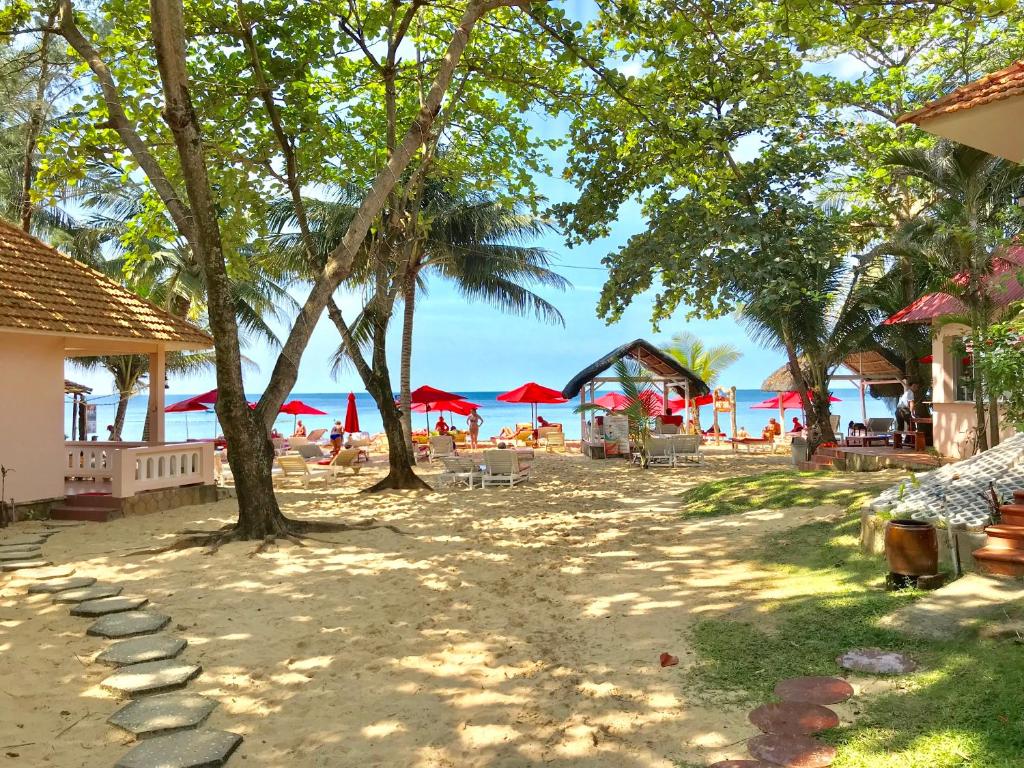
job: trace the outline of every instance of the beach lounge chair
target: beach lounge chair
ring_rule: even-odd
[[[304,436],[292,436],[286,439],[290,449],[294,450],[300,445],[307,444],[310,442],[308,438]]]
[[[324,468],[315,465],[311,468],[301,456],[296,454],[288,454],[276,458],[276,462],[285,479],[295,479],[301,481],[304,487],[308,488],[311,480],[317,479],[328,480],[332,475]]]
[[[275,455],[279,455],[286,452],[286,438],[271,438],[271,441],[274,447]]]
[[[472,490],[478,481],[483,487],[483,474],[479,466],[473,459],[466,457],[449,456],[440,458],[445,469],[439,477],[440,481],[458,485],[466,484]]]
[[[431,461],[442,458],[456,455],[454,439],[448,435],[431,436],[429,440],[429,457]]]
[[[323,428],[318,428],[309,433],[306,439],[311,443],[318,443],[323,436],[328,431]]]
[[[504,449],[492,449],[484,451],[485,471],[481,479],[482,488],[494,485],[511,487],[527,480],[529,476],[529,467],[521,467],[518,454],[514,450]]]
[[[517,423],[514,437],[512,439],[516,445],[532,446],[534,444],[532,424],[526,423]]]
[[[703,454],[700,448],[700,435],[675,435],[669,438],[672,449],[672,462],[675,467],[684,463],[701,463],[703,459]]]
[[[869,434],[876,435],[891,434],[893,427],[893,421],[892,417],[873,417],[868,419],[867,424],[867,430]]]
[[[359,450],[354,448],[340,450],[331,457],[322,459],[316,462],[317,466],[326,467],[332,478],[336,478],[340,474],[346,469],[350,469],[353,473],[357,475],[361,468],[358,463]]]
[[[539,441],[544,448],[549,452],[556,452],[566,453],[566,448],[565,437],[564,433],[561,429],[547,428],[542,429],[549,430],[541,434]]]
[[[651,436],[645,441],[645,445],[647,456],[648,466],[672,466],[674,463],[673,452],[673,446],[671,436]]]
[[[792,433],[785,433],[774,437],[771,446],[771,450],[773,454],[780,451],[785,452],[791,450],[794,434]]]
[[[312,443],[296,445],[295,448],[295,452],[305,460],[316,460],[318,461],[325,458],[323,451],[320,446]]]
[[[839,431],[840,425],[840,415],[830,415],[830,422],[835,436],[837,440],[841,440],[843,437],[843,433]]]

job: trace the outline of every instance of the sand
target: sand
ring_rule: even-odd
[[[831,508],[754,512],[732,517],[680,522],[677,493],[702,479],[786,467],[788,457],[710,455],[702,467],[642,471],[618,461],[592,462],[577,456],[538,456],[531,483],[514,489],[447,490],[431,493],[357,494],[382,472],[377,466],[335,487],[281,490],[281,504],[291,516],[392,523],[406,535],[380,530],[330,534],[301,547],[286,543],[255,556],[250,542],[228,545],[212,556],[197,550],[126,558],[129,550],[161,544],[185,527],[215,528],[233,518],[233,501],[69,529],[45,544],[46,557],[149,597],[154,607],[173,616],[170,629],[190,641],[184,657],[201,663],[205,673],[189,687],[221,702],[208,723],[246,736],[231,766],[408,766],[415,768],[552,765],[669,768],[678,760],[704,763],[741,753],[734,743],[752,734],[743,713],[711,708],[684,686],[688,629],[702,617],[748,613],[769,597],[765,574],[739,558],[744,548],[767,532],[836,514]],[[41,596],[27,597],[17,579],[0,585],[0,752],[16,753],[11,766],[111,766],[131,741],[104,722],[120,704],[98,686],[110,669],[91,661],[106,643],[84,635],[86,623]],[[681,657],[680,666],[662,669],[657,660],[663,650]],[[27,533],[37,525],[22,522],[14,530]]]

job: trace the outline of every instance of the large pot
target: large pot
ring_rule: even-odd
[[[938,540],[936,528],[930,523],[922,521],[906,519],[890,520],[885,529],[885,549],[890,571],[896,574],[913,577],[936,574],[938,570]]]

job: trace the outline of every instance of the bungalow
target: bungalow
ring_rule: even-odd
[[[64,360],[69,357],[130,354],[149,355],[151,381],[163,382],[167,351],[210,349],[213,340],[194,326],[146,301],[105,276],[31,236],[9,222],[0,220],[0,443],[0,463],[6,470],[4,498],[18,507],[48,508],[53,501],[63,499],[71,488],[124,500],[141,492],[213,483],[213,445],[200,443],[170,444],[164,442],[164,386],[152,386],[149,405],[152,441],[143,444],[64,440]]]

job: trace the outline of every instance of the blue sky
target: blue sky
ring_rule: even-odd
[[[426,384],[452,391],[487,391],[511,389],[531,379],[560,390],[574,374],[615,347],[638,337],[660,344],[677,331],[686,329],[700,336],[708,344],[729,343],[742,349],[744,357],[728,371],[722,384],[757,389],[765,377],[784,362],[778,353],[760,348],[746,337],[743,329],[731,316],[711,321],[686,320],[684,307],[655,334],[649,320],[655,291],[637,298],[618,323],[609,325],[597,317],[595,308],[605,275],[600,259],[646,227],[637,204],[623,208],[607,239],[570,249],[558,234],[549,235],[536,243],[552,251],[559,271],[574,284],[568,292],[542,292],[564,315],[565,327],[546,325],[532,318],[507,316],[484,304],[469,304],[451,287],[435,279],[429,286],[429,294],[417,302],[413,355],[413,387]],[[332,376],[330,360],[339,343],[337,333],[326,317],[321,320],[304,355],[294,392],[363,391],[363,384],[351,367]],[[261,392],[273,368],[276,351],[260,344],[245,351],[259,368],[246,374],[246,391]],[[555,176],[538,180],[540,192],[553,203],[573,199],[576,190],[558,176],[564,163],[560,155],[551,156]],[[215,387],[214,373],[171,379],[168,394],[191,394]],[[102,373],[85,372],[69,367],[68,377],[92,387],[96,396],[113,391],[109,377]],[[388,348],[393,385],[397,388],[400,317],[393,323]],[[569,120],[538,117],[534,122],[535,130],[544,135],[565,135]],[[832,62],[840,77],[854,75],[858,67],[847,62]],[[585,1],[570,1],[565,5],[578,16],[585,15]],[[354,296],[341,303],[351,317],[358,311],[358,300]]]

